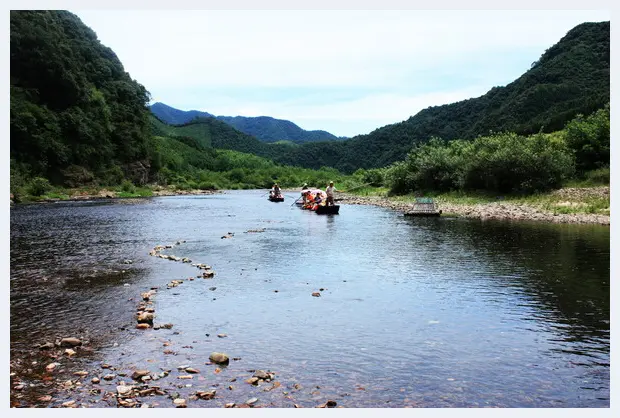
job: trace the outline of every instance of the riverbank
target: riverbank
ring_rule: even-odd
[[[538,221],[556,223],[569,223],[610,225],[610,190],[609,186],[587,188],[564,188],[546,194],[526,197],[496,197],[494,201],[489,197],[447,194],[436,196],[434,199],[438,204],[443,216],[455,216],[467,218]],[[359,194],[345,193],[338,193],[336,199],[338,203],[349,204],[374,205],[387,208],[405,213],[409,211],[415,201],[415,197],[410,195],[404,196],[388,197],[379,190],[366,190]]]
[[[41,196],[26,196],[20,203],[50,203],[62,201],[77,201],[107,199],[115,199],[140,198],[158,196],[197,195],[207,195],[221,193],[223,192],[219,190],[208,190],[194,189],[186,190],[155,185],[142,187],[131,191],[127,191],[110,188],[106,188],[98,189],[94,188],[86,189],[59,189]],[[11,194],[10,199],[11,206],[16,203]]]

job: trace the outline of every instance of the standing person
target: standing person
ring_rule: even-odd
[[[302,187],[302,190],[307,190],[308,188],[308,184],[306,183],[304,183]]]
[[[333,206],[334,204],[334,192],[339,190],[334,188],[334,183],[335,182],[331,181],[330,182],[327,188],[326,187],[326,192],[327,196],[326,203],[327,206]]]
[[[274,185],[272,189],[272,193],[273,197],[279,197],[281,193],[280,187],[279,187],[278,183],[274,183]]]

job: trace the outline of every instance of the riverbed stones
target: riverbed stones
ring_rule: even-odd
[[[144,377],[149,375],[149,370],[137,370],[133,372],[131,378],[134,380],[140,380]]]
[[[100,383],[100,379],[98,377],[94,377],[91,379],[91,383],[95,384],[99,384]]]
[[[321,296],[320,292],[313,292],[312,295],[314,297],[319,297]]]
[[[142,330],[151,328],[151,325],[147,323],[138,323],[136,326],[137,329],[142,329]]]
[[[77,371],[72,374],[78,376],[83,377],[89,374],[89,372],[84,370],[81,371]]]
[[[224,353],[216,352],[212,352],[209,358],[213,363],[220,364],[228,364],[229,362],[229,356]]]
[[[115,374],[107,374],[103,376],[103,379],[107,381],[110,381],[117,377],[116,376]]]
[[[148,324],[153,325],[154,315],[152,312],[144,312],[140,314],[139,314],[137,318],[138,323],[140,324],[144,323]]]
[[[202,277],[206,279],[213,278],[215,274],[215,272],[213,271],[205,271],[204,273],[203,271]]]
[[[45,350],[52,349],[56,346],[51,342],[47,342],[43,344],[41,344],[38,348],[41,350]]]
[[[207,400],[213,399],[214,398],[216,394],[216,390],[211,390],[207,391],[200,391],[196,392],[195,396],[200,399]]]
[[[179,398],[173,400],[173,404],[178,408],[185,408],[187,407],[187,403],[185,399]]]
[[[200,373],[199,370],[196,369],[191,367],[187,367],[186,369],[185,367],[185,372],[195,374]]]
[[[258,398],[254,397],[249,399],[245,402],[246,405],[250,405],[251,406],[258,402]]]
[[[258,382],[261,380],[257,377],[250,377],[250,378],[246,380],[246,384],[247,383],[254,385],[258,385]]]
[[[60,346],[63,347],[73,347],[82,345],[82,341],[80,339],[73,337],[70,337],[66,338],[62,338],[60,342]]]
[[[65,349],[64,354],[65,354],[70,357],[76,354],[76,351],[72,349],[68,348],[69,349]]]
[[[59,365],[60,367],[60,363],[53,362],[53,363],[48,364],[46,367],[46,371],[51,372],[57,368]]]
[[[121,385],[116,387],[118,395],[121,396],[125,397],[126,396],[130,396],[134,388],[134,386]]]

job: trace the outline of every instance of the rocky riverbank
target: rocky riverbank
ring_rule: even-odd
[[[474,204],[464,204],[438,200],[439,208],[444,215],[448,214],[461,217],[474,218],[485,220],[490,219],[539,221],[557,223],[591,224],[610,225],[610,215],[590,213],[560,213],[546,210],[539,206],[533,204],[515,203],[500,200],[495,202]],[[597,187],[595,188],[566,188],[555,191],[549,195],[558,200],[557,206],[576,206],[586,198],[602,198],[609,197],[610,187]],[[346,204],[373,205],[387,208],[405,213],[412,209],[412,203],[391,198],[375,196],[364,197],[340,192],[336,198],[339,203]]]

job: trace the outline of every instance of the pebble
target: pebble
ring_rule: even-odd
[[[173,404],[178,408],[184,408],[188,405],[186,405],[186,400],[181,398],[176,398],[178,399],[174,399]]]
[[[219,364],[225,364],[229,363],[229,357],[224,353],[214,352],[210,355],[209,359],[213,362]]]

